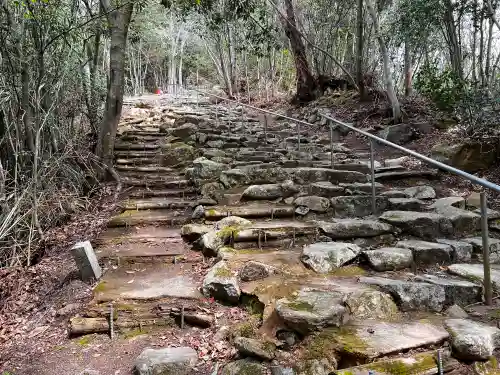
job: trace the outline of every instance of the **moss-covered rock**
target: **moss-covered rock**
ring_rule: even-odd
[[[248,359],[244,359],[228,363],[222,370],[221,375],[265,375],[267,372],[266,368],[260,363],[256,361]]]
[[[173,166],[178,167],[187,165],[196,159],[198,152],[195,148],[191,146],[181,142],[177,143],[169,143],[162,146],[162,160],[161,164],[164,166]]]

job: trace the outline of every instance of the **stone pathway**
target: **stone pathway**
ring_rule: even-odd
[[[111,220],[97,247],[98,258],[108,268],[94,291],[93,304],[70,323],[74,334],[102,331],[102,321],[94,328],[95,319],[105,319],[109,302],[115,307],[114,326],[118,332],[139,326],[173,324],[163,313],[184,306],[196,309],[197,301],[212,297],[222,304],[250,309],[258,319],[258,329],[235,327],[227,338],[238,349],[241,358],[220,368],[221,374],[303,374],[366,374],[369,369],[378,374],[437,374],[436,349],[445,348],[441,353],[446,372],[459,367],[457,359],[486,361],[500,343],[500,330],[466,319],[449,319],[446,311],[482,302],[481,243],[478,239],[481,217],[459,197],[437,197],[430,180],[435,170],[407,171],[400,160],[376,161],[377,212],[371,212],[370,164],[366,154],[352,152],[339,142],[330,146],[329,131],[302,128],[299,140],[295,124],[271,120],[265,129],[260,116],[232,108],[187,96],[150,109],[132,108],[120,125],[116,149],[116,167],[125,185],[121,206],[124,211]],[[137,371],[145,375],[165,367],[165,374],[185,374],[197,363],[191,348],[144,352],[138,360]],[[218,323],[204,310],[205,320],[186,312],[185,324],[202,327]],[[406,189],[391,188],[391,180],[417,177],[426,183]],[[491,238],[492,263],[500,263],[500,241]],[[492,277],[496,290],[500,282],[500,266],[493,265]],[[500,214],[493,211],[489,214],[493,224]],[[472,329],[478,332],[477,338],[468,338]]]

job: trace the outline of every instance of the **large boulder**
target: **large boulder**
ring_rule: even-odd
[[[346,304],[349,308],[351,317],[356,320],[371,320],[375,319],[386,320],[393,319],[399,315],[398,309],[390,295],[370,288],[365,289],[367,290],[359,290],[349,295],[346,300]]]
[[[306,206],[309,210],[322,213],[327,211],[330,206],[330,202],[327,198],[316,196],[306,196],[295,199],[294,204],[296,206]]]
[[[360,277],[360,282],[378,286],[385,292],[391,294],[402,311],[423,310],[427,310],[437,312],[441,312],[445,304],[446,297],[444,287],[422,282],[416,282],[401,280],[390,279],[381,277]]]
[[[153,374],[160,375],[186,375],[191,374],[198,360],[198,356],[196,351],[189,347],[175,347],[170,348],[158,349],[145,348],[135,361],[135,373],[138,375],[149,375]]]
[[[484,143],[464,141],[465,142],[447,143],[436,144],[432,149],[432,157],[437,160],[468,172],[475,172],[479,170],[487,168],[494,164],[498,157],[499,150],[497,145],[494,143]]]
[[[335,217],[364,217],[373,214],[372,205],[372,197],[367,195],[359,195],[357,196],[339,196],[331,199],[331,204],[335,213]],[[385,210],[388,204],[388,197],[378,196],[376,198],[376,209],[378,213]]]
[[[308,267],[318,273],[328,273],[352,260],[361,252],[361,248],[355,244],[336,242],[318,242],[304,247],[301,257],[302,262]]]
[[[274,184],[252,185],[245,189],[241,197],[248,200],[272,200],[280,198],[286,198],[293,195],[300,190],[295,186],[291,180],[288,180],[280,184]]]
[[[189,139],[191,135],[195,134],[197,131],[197,126],[191,123],[186,123],[178,127],[169,129],[167,134],[174,136],[183,140],[187,140]]]
[[[457,278],[447,277],[440,277],[429,274],[425,274],[416,277],[416,280],[442,286],[445,290],[446,299],[444,305],[449,306],[456,304],[464,307],[482,301],[482,287],[472,282]]]
[[[412,265],[413,259],[413,255],[411,249],[397,248],[380,248],[380,249],[364,251],[363,254],[369,263],[372,268],[377,271],[390,271],[403,269],[408,268]]]
[[[193,147],[184,143],[179,142],[177,143],[169,143],[162,146],[162,160],[161,162],[162,166],[176,166],[174,167],[186,166],[192,162],[197,156],[197,150]]]
[[[412,235],[426,239],[432,239],[449,236],[453,233],[453,226],[451,220],[445,216],[435,213],[407,211],[386,211],[381,215],[379,219],[395,226],[401,229],[405,232]]]
[[[208,226],[200,224],[185,224],[181,229],[181,236],[188,241],[192,242],[197,240],[202,236],[212,230],[209,226]]]
[[[204,295],[208,297],[214,297],[215,299],[233,304],[238,304],[241,292],[239,287],[237,278],[233,274],[233,273],[225,261],[220,261],[214,265],[207,274],[204,279],[202,289]]]
[[[398,144],[403,144],[408,142],[416,138],[416,132],[411,124],[399,124],[395,125],[389,126],[382,130],[378,133],[379,137],[391,142]]]
[[[416,264],[420,266],[423,265],[446,265],[451,263],[453,259],[453,251],[452,247],[446,244],[422,241],[418,240],[406,240],[404,241],[400,241],[395,245],[400,248],[410,249],[413,253],[413,257]]]
[[[225,164],[215,162],[204,157],[200,157],[193,161],[193,169],[194,167],[193,176],[194,179],[203,180],[211,180],[218,179],[220,175],[223,170],[227,169],[227,165]]]
[[[251,359],[242,359],[231,362],[227,363],[223,368],[220,375],[266,375],[267,371],[266,367],[259,362]]]
[[[310,288],[302,288],[294,298],[283,298],[276,301],[276,313],[284,322],[288,327],[303,335],[316,330],[329,326],[339,326],[345,323],[348,319],[348,310],[344,305],[344,293],[333,291],[327,291],[317,290]]]
[[[293,168],[289,169],[289,173],[293,176],[293,180],[298,184],[303,185],[321,181],[328,181],[332,183],[337,184],[342,182],[346,183],[351,182],[367,182],[368,178],[366,174],[354,171],[336,170],[325,168],[318,168],[305,167],[301,168]]]
[[[244,337],[236,337],[234,340],[234,345],[241,354],[245,356],[253,357],[268,361],[272,360],[275,355],[274,351],[275,347],[272,343],[268,342],[262,342],[258,340],[250,338]]]
[[[464,319],[449,319],[445,321],[445,327],[451,335],[451,343],[453,351],[456,357],[466,360],[484,360],[488,359],[493,355],[493,351],[500,346],[500,330],[496,328],[480,323]]]

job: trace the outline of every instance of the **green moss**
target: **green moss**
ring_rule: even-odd
[[[475,372],[482,375],[497,375],[500,373],[498,367],[498,363],[497,359],[493,356],[491,357],[490,357],[488,361],[484,362],[475,362],[474,365]]]
[[[205,211],[206,215],[204,216],[209,217],[213,217],[220,216],[217,210],[213,209],[209,209]]]
[[[332,276],[341,277],[349,277],[362,276],[366,274],[366,270],[365,270],[358,266],[350,265],[348,266],[340,267],[333,270],[328,273],[328,275]]]
[[[92,337],[91,335],[87,335],[80,338],[76,341],[77,344],[81,346],[88,346],[91,342]]]
[[[246,321],[238,324],[232,327],[231,331],[232,337],[237,337],[239,336],[249,338],[253,338],[257,337],[257,333],[260,319],[255,316],[250,316]]]
[[[101,281],[95,286],[93,290],[95,295],[95,293],[100,293],[104,292],[107,288],[106,283],[106,281]]]
[[[347,327],[342,327],[340,328],[329,328],[316,335],[307,346],[307,350],[305,354],[305,359],[315,359],[330,358],[335,352],[343,352],[360,356],[362,352],[366,350],[367,346],[365,342],[359,338],[354,329]]]
[[[127,331],[127,332],[124,333],[123,337],[127,339],[131,339],[135,337],[149,333],[149,331],[144,329],[138,328]]]
[[[169,146],[174,149],[187,149],[191,150],[194,148],[191,146],[181,142],[176,142],[178,143],[171,143]]]
[[[307,302],[301,301],[294,301],[286,304],[288,307],[294,310],[299,311],[305,311],[312,312],[314,308],[315,307]]]
[[[232,236],[237,236],[241,228],[238,226],[228,226],[223,228],[217,232],[217,237],[224,239],[227,239],[231,237]]]
[[[231,270],[224,266],[220,267],[218,267],[215,272],[215,276],[218,277],[231,277],[233,276]]]

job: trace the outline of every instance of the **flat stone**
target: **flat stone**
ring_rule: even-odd
[[[252,261],[248,261],[250,262],[245,263],[243,267],[239,271],[239,276],[241,280],[245,282],[259,280],[264,279],[277,272],[277,270],[270,266],[263,263]]]
[[[319,273],[328,273],[352,260],[360,253],[361,249],[359,246],[350,243],[332,242],[319,242],[304,247],[301,257],[302,262],[308,267]]]
[[[179,347],[175,348],[171,348],[157,349],[145,348],[135,361],[135,370],[138,375],[149,375],[153,374],[164,375],[187,375],[191,373],[198,360],[198,356],[196,351],[189,347]]]
[[[487,207],[486,214],[487,218],[491,221],[500,219],[500,211],[495,210],[488,208]],[[481,211],[480,209],[476,209],[472,211],[476,214],[481,215]]]
[[[402,311],[422,310],[426,310],[438,312],[442,311],[446,299],[444,287],[427,283],[398,280],[391,279],[380,277],[360,277],[360,282],[372,285],[376,285],[386,292],[391,294]]]
[[[433,324],[421,322],[398,323],[394,322],[364,321],[337,329],[333,329],[329,330],[330,335],[326,336],[344,348],[346,354],[359,358],[364,358],[368,360],[394,353],[405,352],[411,349],[423,347],[443,343],[449,336],[448,332],[441,327]]]
[[[341,182],[367,182],[367,176],[366,174],[354,171],[342,171],[325,168],[293,168],[288,170],[293,177],[293,180],[298,184],[304,185],[320,181],[328,181],[337,184]]]
[[[363,254],[366,258],[373,269],[380,272],[385,271],[398,270],[408,268],[410,267],[413,261],[413,255],[411,249],[401,248],[382,248],[374,250],[364,251],[363,250]]]
[[[445,237],[453,233],[453,226],[450,220],[446,217],[442,215],[434,213],[409,211],[386,211],[381,215],[379,219],[400,228],[405,232],[425,239],[431,239]]]
[[[364,217],[373,214],[372,209],[372,197],[367,195],[359,195],[357,196],[339,196],[331,199],[331,204],[334,210],[335,217],[345,218],[350,217]],[[382,212],[387,208],[388,200],[386,197],[378,196],[376,199],[376,208],[377,212]]]
[[[430,186],[414,186],[416,187],[412,187],[405,189],[404,190],[404,194],[405,193],[410,197],[418,199],[432,199],[436,197],[436,193],[434,189]]]
[[[227,216],[214,224],[214,229],[217,230],[222,230],[226,228],[242,229],[248,227],[252,225],[252,222],[249,220],[241,217],[235,216]]]
[[[452,196],[450,197],[446,197],[437,199],[433,204],[428,207],[431,209],[435,209],[439,207],[447,207],[451,206],[462,209],[465,209],[465,199],[461,197]]]
[[[239,302],[240,294],[241,294],[237,279],[234,275],[225,261],[220,261],[212,267],[204,278],[202,290],[204,295],[208,297],[213,297],[219,300],[235,304]]]
[[[344,297],[344,293],[335,291],[328,291],[316,290],[309,288],[302,288],[292,300],[285,298],[276,301],[276,312],[288,327],[303,335],[322,328],[330,326],[341,326],[348,318],[348,312],[343,303]]]
[[[396,245],[396,247],[404,248],[412,250],[414,260],[417,265],[451,264],[453,257],[453,249],[449,245],[438,243],[415,240],[408,240],[404,241],[399,241]]]
[[[468,243],[464,241],[460,241],[445,239],[436,239],[436,242],[439,243],[449,245],[454,250],[453,259],[454,262],[470,262],[472,256],[473,248],[472,244]]]
[[[391,159],[387,159],[384,161],[384,165],[387,167],[401,166],[406,162],[410,160],[411,159],[407,156],[402,156],[402,157]]]
[[[449,319],[445,321],[445,328],[449,331],[451,339],[451,343],[455,356],[461,359],[468,360],[484,360],[488,359],[493,355],[493,351],[500,346],[500,330],[495,327],[490,326],[480,323],[465,319]]]
[[[225,244],[226,238],[221,235],[218,231],[212,230],[202,235],[200,241],[203,254],[210,257],[214,257],[218,255],[218,250]]]
[[[470,280],[474,282],[483,283],[484,277],[484,269],[482,264],[464,264],[454,264],[447,267],[448,271],[452,274],[460,276]],[[491,279],[494,290],[500,291],[500,267],[497,265],[492,265],[491,270]]]
[[[412,211],[417,211],[425,209],[427,207],[427,203],[421,200],[414,198],[388,198],[389,205],[388,205],[391,210]]]
[[[457,305],[452,305],[444,311],[445,315],[451,318],[456,318],[465,319],[469,317],[467,312],[461,307]]]
[[[250,338],[244,337],[236,337],[234,340],[234,345],[241,354],[245,356],[255,357],[264,360],[269,361],[273,359],[275,355],[273,350],[271,349],[272,343],[263,343],[258,340]]]
[[[359,246],[365,250],[377,249],[381,247],[388,247],[396,242],[396,237],[392,234],[383,234],[378,236],[372,237],[357,238],[353,239],[353,243]]]
[[[299,206],[303,206],[308,207],[311,211],[318,212],[322,213],[327,211],[330,206],[330,201],[326,198],[321,197],[317,196],[305,196],[297,198],[294,202],[294,205]]]
[[[98,280],[102,274],[102,270],[99,264],[95,253],[89,240],[83,242],[79,242],[74,245],[71,250],[74,259],[80,274],[81,279],[85,282],[89,282],[94,280]]]
[[[313,183],[309,185],[309,194],[324,197],[329,198],[337,196],[340,196],[344,194],[344,188],[340,186],[335,185],[328,181],[318,181],[320,182]]]
[[[367,182],[365,183],[340,183],[339,186],[345,189],[346,193],[348,193],[354,195],[371,194],[372,192],[372,184],[371,182]],[[382,191],[383,187],[382,183],[375,182],[375,189],[376,193],[378,193]],[[338,196],[342,195],[346,195],[344,194],[338,194]]]
[[[279,184],[274,184],[252,185],[245,189],[242,195],[242,197],[248,200],[273,200],[279,198],[286,198],[298,192],[298,188],[295,186],[291,180],[288,180],[283,183]]]
[[[323,233],[333,239],[344,239],[364,237],[373,237],[389,233],[395,233],[395,228],[388,224],[378,221],[373,220],[351,219],[334,219],[330,222],[322,221],[317,221],[316,223]]]
[[[445,304],[448,306],[456,304],[462,306],[466,306],[482,301],[482,287],[474,283],[468,281],[456,279],[449,277],[438,277],[434,275],[425,274],[416,277],[416,280],[426,282],[444,287],[446,297]]]
[[[385,191],[380,193],[380,195],[388,198],[410,198],[406,193],[400,190],[392,189],[391,190]]]

